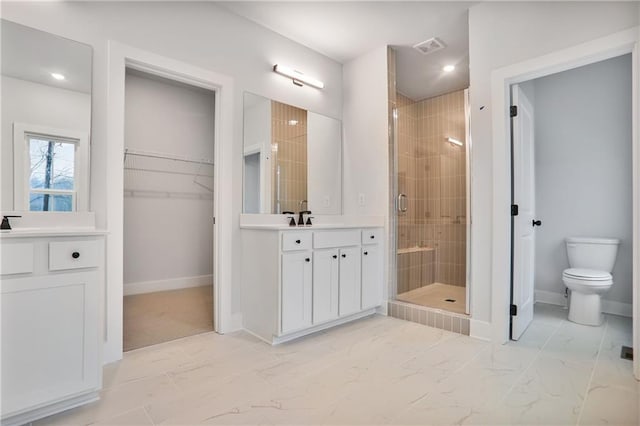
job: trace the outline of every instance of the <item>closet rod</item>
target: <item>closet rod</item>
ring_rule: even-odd
[[[199,164],[210,165],[214,165],[213,161],[205,159],[196,159],[192,158],[184,157],[161,153],[154,152],[134,151],[129,149],[125,149],[124,156],[126,161],[127,155],[130,155],[143,157],[165,159],[175,161],[185,162]]]

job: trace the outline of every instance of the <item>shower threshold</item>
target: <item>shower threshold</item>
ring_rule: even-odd
[[[396,298],[399,301],[432,308],[444,310],[459,314],[465,314],[466,304],[466,287],[440,283],[433,283],[404,293],[398,294]]]

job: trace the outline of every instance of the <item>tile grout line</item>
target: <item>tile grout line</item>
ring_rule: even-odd
[[[582,402],[576,425],[580,424],[586,403],[588,399],[589,394],[597,366],[599,364],[604,340],[609,328],[609,319],[605,316],[606,320],[599,347],[597,356],[588,381],[586,389],[584,398]]]
[[[561,325],[554,328],[553,332],[549,336],[545,341],[531,361],[523,370],[514,381],[507,391],[501,399],[499,404],[502,405],[506,399],[517,385],[522,377],[530,370],[533,365],[539,358],[544,349],[552,338],[558,331],[561,327]]]

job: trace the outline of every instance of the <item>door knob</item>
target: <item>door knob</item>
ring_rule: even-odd
[[[539,220],[532,220],[532,226],[541,226],[542,224],[543,223]]]

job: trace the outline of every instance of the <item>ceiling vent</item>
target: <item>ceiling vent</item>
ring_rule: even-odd
[[[445,45],[442,41],[435,37],[419,43],[412,47],[417,50],[421,53],[425,55],[430,54],[436,51],[443,49]]]

